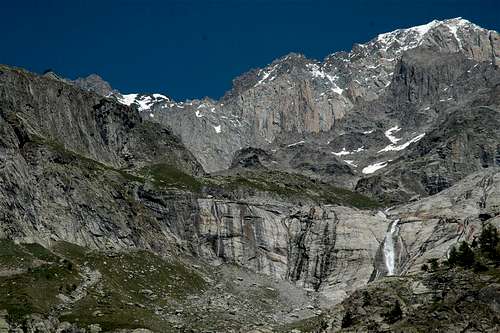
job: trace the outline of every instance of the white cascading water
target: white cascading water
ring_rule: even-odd
[[[383,250],[384,254],[384,258],[388,276],[394,275],[395,271],[395,265],[396,251],[395,249],[394,238],[398,231],[398,226],[399,218],[398,220],[393,221],[388,232],[387,232],[385,237]]]

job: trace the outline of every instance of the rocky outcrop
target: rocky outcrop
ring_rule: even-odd
[[[495,332],[499,330],[498,322],[499,318],[497,309],[500,293],[500,287],[495,278],[489,274],[469,272],[458,269],[451,270],[443,269],[436,272],[416,275],[411,278],[394,278],[381,280],[357,291],[323,319],[323,329],[316,327],[317,332],[359,332],[366,331],[389,332],[419,332],[429,330],[452,332],[460,332],[472,330],[487,332]]]
[[[421,264],[432,258],[445,258],[451,246],[460,240],[470,242],[478,236],[485,224],[490,223],[498,227],[500,226],[500,207],[498,203],[500,196],[500,172],[496,170],[482,172],[471,175],[456,185],[436,195],[391,210],[389,216],[396,216],[401,219],[399,236],[401,240],[400,259],[400,271],[405,274],[418,270]]]
[[[110,84],[102,79],[99,75],[95,74],[91,74],[84,78],[78,78],[72,82],[76,85],[84,90],[85,90],[94,92],[102,96],[107,96],[118,93],[118,91],[113,89]]]

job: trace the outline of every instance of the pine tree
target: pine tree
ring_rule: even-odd
[[[498,255],[496,250],[499,243],[499,237],[498,233],[497,228],[488,223],[483,229],[479,237],[479,244],[482,252],[483,252],[491,259],[495,259]]]
[[[459,255],[458,260],[458,264],[463,267],[469,268],[472,267],[475,261],[474,253],[470,247],[467,242],[462,242],[459,247],[458,252]]]

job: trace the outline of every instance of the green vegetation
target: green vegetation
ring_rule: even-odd
[[[449,266],[453,267],[454,266],[459,266],[469,268],[473,266],[475,259],[474,253],[470,247],[467,242],[461,242],[458,249],[454,246],[450,249],[449,257],[447,262]]]
[[[69,310],[62,314],[60,320],[76,323],[81,327],[96,323],[100,325],[105,331],[120,328],[131,328],[146,327],[156,331],[167,331],[172,329],[167,322],[158,320],[155,310],[158,306],[173,312],[178,302],[184,301],[187,297],[206,291],[206,283],[199,273],[187,267],[179,260],[168,261],[147,251],[135,251],[124,253],[106,253],[91,251],[76,245],[65,242],[56,242],[50,251],[38,244],[16,244],[11,241],[1,240],[0,245],[0,270],[4,271],[4,275],[0,276],[0,309],[6,309],[8,313],[8,321],[22,323],[25,315],[33,313],[48,315],[61,301],[57,294],[69,295],[82,283],[81,268],[85,266],[92,271],[99,271],[101,277],[97,283],[88,287],[86,296],[73,304]],[[5,272],[6,267],[18,270]]]
[[[324,332],[328,327],[328,320],[326,316],[322,315],[316,316],[297,321],[290,324],[285,325],[275,330],[278,332],[290,332],[295,329],[303,332],[313,333],[320,332]]]
[[[331,185],[302,175],[276,171],[245,171],[232,175],[200,177],[195,177],[186,173],[172,165],[167,163],[162,163],[146,166],[135,172],[117,169],[86,157],[65,148],[61,143],[34,135],[30,135],[31,144],[47,147],[57,154],[53,162],[64,165],[75,165],[90,177],[99,172],[109,171],[120,175],[123,180],[143,183],[150,181],[157,189],[166,189],[175,188],[189,191],[200,194],[205,192],[212,193],[218,193],[227,196],[238,198],[242,191],[253,191],[275,195],[282,199],[289,199],[298,201],[307,200],[329,204],[341,204],[363,209],[370,209],[379,207],[380,203],[356,192],[336,187]]]
[[[311,178],[301,175],[275,171],[260,171],[256,172],[246,171],[235,175],[217,176],[210,177],[211,182],[221,187],[230,192],[245,190],[270,193],[278,196],[299,201],[302,200],[310,200],[330,204],[342,204],[359,208],[375,208],[380,206],[379,203],[363,195],[345,189],[339,188]]]
[[[0,240],[0,267],[3,267],[5,269],[14,269],[12,270],[20,269],[24,269],[30,267],[33,259],[31,255],[22,247],[9,240]]]
[[[133,251],[125,253],[105,253],[93,251],[88,251],[72,244],[60,242],[54,248],[63,253],[71,260],[81,264],[85,263],[93,270],[97,270],[103,275],[98,285],[89,289],[88,295],[75,304],[71,312],[63,315],[61,320],[76,322],[83,327],[93,323],[100,324],[104,331],[122,328],[132,328],[145,327],[157,331],[163,331],[173,329],[167,323],[158,320],[154,308],[161,307],[170,309],[178,302],[190,295],[194,295],[205,291],[206,283],[200,275],[177,260],[167,261],[147,251]]]
[[[42,260],[48,262],[57,262],[60,258],[50,251],[45,248],[39,244],[35,243],[31,243],[29,244],[23,244],[23,247],[32,255],[37,259]]]
[[[342,319],[341,327],[343,328],[347,328],[352,326],[354,324],[354,320],[353,315],[348,309],[344,315]]]
[[[59,293],[70,292],[79,281],[78,271],[68,262],[37,244],[16,244],[12,241],[2,240],[0,244],[0,252],[2,259],[9,257],[9,261],[1,260],[0,268],[17,269],[0,277],[0,309],[7,309],[9,321],[20,321],[24,315],[31,313],[46,313],[61,301],[56,297]]]
[[[439,267],[439,263],[437,258],[431,258],[433,259],[429,259],[428,261],[430,265],[430,269],[433,271],[436,271]]]
[[[200,192],[202,188],[202,182],[194,177],[185,173],[174,167],[170,165],[166,164],[156,164],[142,168],[139,172],[141,175],[151,180],[156,186],[161,187],[177,187],[196,192]]]
[[[427,263],[426,263],[421,266],[421,270],[425,272],[433,271],[432,272],[439,270],[439,262],[437,258],[432,258],[427,261]]]

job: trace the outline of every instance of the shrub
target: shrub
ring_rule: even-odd
[[[421,270],[427,272],[429,270],[429,266],[427,264],[423,264],[421,267]]]
[[[473,266],[474,273],[475,272],[483,272],[488,270],[488,267],[482,263],[478,261],[476,261]]]
[[[342,319],[341,327],[343,328],[347,328],[353,325],[354,323],[354,319],[352,313],[348,310],[345,314]]]
[[[390,324],[392,324],[402,319],[403,315],[403,313],[401,307],[400,302],[397,300],[394,306],[389,312],[384,315],[386,319],[386,321]]]
[[[433,259],[429,259],[428,261],[430,265],[430,269],[433,271],[436,271],[439,267],[439,263],[437,258],[431,258]]]

